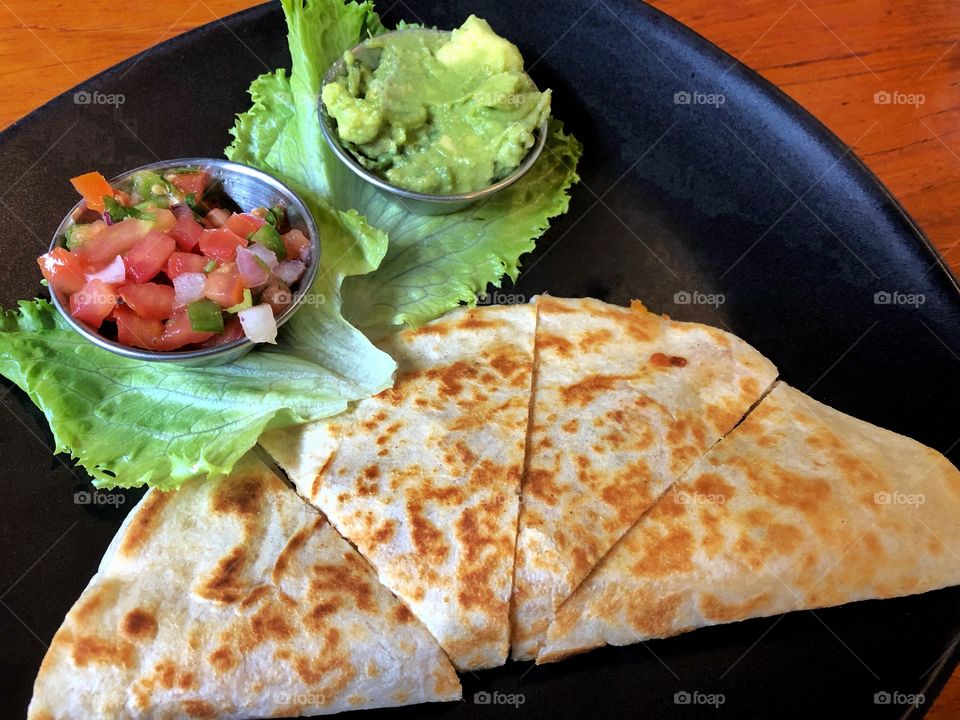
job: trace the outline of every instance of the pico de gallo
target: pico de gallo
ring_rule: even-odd
[[[258,208],[246,213],[234,207],[207,171],[193,167],[163,172],[141,171],[132,176],[128,189],[114,187],[98,172],[84,174],[70,180],[85,201],[74,215],[63,244],[37,259],[44,279],[72,316],[108,338],[128,346],[154,351],[182,351],[216,346],[245,337],[254,342],[276,343],[276,318],[289,307],[298,284],[312,260],[310,239],[301,231],[290,227],[284,207]]]

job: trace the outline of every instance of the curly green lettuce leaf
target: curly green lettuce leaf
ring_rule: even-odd
[[[356,223],[364,217],[370,231],[382,233],[389,239],[385,256],[377,269],[365,276],[348,278],[343,284],[343,311],[347,319],[373,337],[402,326],[418,326],[462,303],[472,304],[490,283],[497,286],[506,275],[515,281],[520,269],[520,256],[532,250],[552,218],[567,211],[570,187],[579,180],[576,169],[582,146],[554,120],[544,153],[524,179],[487,202],[447,216],[419,216],[387,198],[343,166],[331,153],[322,135],[317,107],[323,73],[343,52],[363,38],[385,31],[370,3],[344,3],[340,0],[281,0],[287,22],[292,68],[289,78],[282,70],[259,77],[250,88],[253,107],[238,118],[228,156],[279,175],[309,197],[318,206],[354,209]]]
[[[188,368],[124,358],[97,347],[72,330],[48,301],[20,301],[18,311],[4,311],[0,317],[0,372],[20,387],[45,414],[52,431],[57,452],[67,452],[85,467],[98,487],[133,487],[145,484],[164,489],[173,489],[192,477],[225,475],[268,428],[301,423],[343,412],[350,401],[389,387],[393,366],[392,360],[375,349],[363,356],[340,357],[334,370],[281,350],[252,352],[236,362],[214,367]],[[370,363],[379,369],[355,375],[353,365]],[[331,339],[343,335],[333,329]]]

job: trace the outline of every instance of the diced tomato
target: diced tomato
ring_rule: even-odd
[[[154,229],[160,232],[167,233],[176,225],[177,219],[169,209],[163,208],[157,208],[146,211],[155,218],[152,222]]]
[[[129,251],[151,231],[151,223],[131,218],[127,218],[120,222],[107,227],[96,235],[95,239],[77,249],[77,253],[93,271],[97,271],[110,262],[118,255],[124,255]]]
[[[209,184],[210,178],[208,173],[203,171],[188,173],[175,173],[169,180],[177,189],[186,194],[194,194],[199,201]]]
[[[306,248],[310,246],[310,242],[303,232],[296,229],[292,229],[281,236],[285,246],[286,254],[288,259],[300,259],[302,251]]]
[[[182,250],[187,251],[193,251],[196,247],[203,233],[203,228],[190,213],[181,216],[167,234],[175,239],[178,247]]]
[[[148,234],[133,247],[124,257],[128,276],[139,283],[147,282],[158,274],[176,248],[176,243],[173,238],[151,229]]]
[[[254,233],[264,224],[264,220],[250,214],[244,213],[233,213],[225,223],[225,227],[241,237],[248,238],[250,234]]]
[[[40,257],[37,261],[43,275],[52,289],[62,294],[69,295],[79,291],[86,282],[85,274],[86,270],[84,263],[77,255],[61,247],[57,247]]]
[[[103,197],[114,197],[114,190],[107,180],[98,172],[92,172],[73,177],[70,181],[78,192],[82,195],[88,208],[101,213],[105,210]]]
[[[113,287],[99,280],[92,280],[84,285],[81,289],[70,296],[69,304],[71,316],[95,328],[99,328],[104,318],[109,315],[116,305],[116,296]]]
[[[225,262],[231,262],[235,259],[237,247],[247,245],[247,240],[224,227],[211,230],[204,230],[199,241],[199,247],[202,254]]]
[[[244,287],[236,264],[229,263],[216,269],[208,275],[204,289],[204,294],[207,298],[216,302],[224,309],[240,303],[243,299],[243,293]]]
[[[126,285],[117,292],[127,306],[142,318],[150,320],[163,320],[171,316],[173,312],[175,291],[171,286],[149,282],[141,284]]]
[[[118,335],[118,340],[121,344],[151,350],[157,350],[165,325],[159,320],[151,320],[140,317],[128,307],[117,306],[113,314],[117,325]]]
[[[189,344],[202,343],[213,337],[214,333],[194,331],[191,326],[185,309],[180,309],[164,324],[163,331],[157,343],[157,350],[166,351],[175,350]]]
[[[171,280],[184,273],[202,273],[210,259],[202,255],[186,252],[181,252],[175,251],[170,256],[165,267],[165,271],[167,275]]]
[[[198,348],[202,348],[213,347],[229,343],[244,337],[244,331],[239,319],[235,314],[225,320],[224,331],[215,335],[208,340],[198,345]]]

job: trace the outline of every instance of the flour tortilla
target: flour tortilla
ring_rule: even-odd
[[[638,303],[627,309],[595,300],[539,298],[534,396],[527,463],[524,473],[511,619],[514,660],[534,658],[558,606],[575,590],[605,553],[691,464],[732,428],[775,381],[776,367],[748,344],[724,331],[697,324],[676,322],[648,312]]]
[[[267,434],[260,441],[294,481],[300,493],[327,514],[333,524],[377,569],[381,582],[398,595],[430,630],[459,670],[475,670],[504,664],[509,647],[509,613],[521,475],[530,402],[535,310],[530,304],[457,310],[417,330],[405,331],[386,339],[381,347],[399,362],[395,386],[329,421]]]
[[[28,714],[31,720],[62,718],[237,718],[309,715],[461,698],[458,677],[435,641],[398,600],[379,584],[368,564],[332,529],[327,521],[258,461],[248,457],[226,480],[188,483],[175,493],[150,490],[130,515],[109,548],[98,571],[57,632],[40,668]]]
[[[821,404],[781,382],[737,429],[717,445],[628,533],[564,605],[550,629],[538,662],[549,662],[605,644],[621,645],[673,635],[698,627],[866,599],[904,596],[960,583],[960,473],[944,456],[912,440],[853,418]]]

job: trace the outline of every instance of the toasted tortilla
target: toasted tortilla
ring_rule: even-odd
[[[612,550],[558,613],[537,662],[549,662],[605,644],[621,645],[673,635],[698,627],[873,598],[887,598],[923,592],[960,583],[960,522],[960,473],[944,456],[920,443],[833,410],[781,382],[736,429],[700,460]]]
[[[31,719],[173,717],[236,718],[312,715],[462,697],[457,675],[435,641],[400,602],[378,583],[372,569],[323,517],[261,463],[249,457],[227,479],[188,483],[176,492],[149,491],[127,519],[110,546],[96,574],[55,635],[39,671],[27,717]]]
[[[377,569],[381,582],[398,595],[428,628],[459,669],[472,670],[503,665],[509,646],[509,614],[520,485],[531,391],[535,306],[521,305],[458,310],[419,329],[395,334],[381,344],[399,363],[395,386],[329,421],[267,434],[260,441],[295,482],[300,493],[327,514],[333,524]]]
[[[646,311],[639,302],[626,309],[594,300],[541,297],[539,303],[534,390],[528,452],[523,482],[511,620],[514,660],[534,658],[557,608],[584,580],[597,562],[686,469],[734,426],[775,381],[776,367],[748,344],[726,332],[699,324],[676,322]]]

